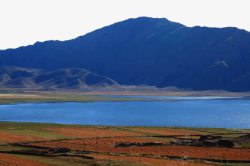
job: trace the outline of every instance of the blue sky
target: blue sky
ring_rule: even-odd
[[[25,45],[32,44],[37,41],[54,40],[67,40],[87,33],[96,29],[113,23],[119,21],[140,16],[163,17],[173,21],[179,22],[188,26],[194,26],[196,25],[214,27],[220,27],[233,26],[250,31],[250,13],[249,8],[250,4],[250,0],[0,0],[0,19],[1,23],[0,28],[0,49],[13,48]]]

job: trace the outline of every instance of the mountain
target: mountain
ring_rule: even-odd
[[[97,74],[91,72],[85,69],[69,68],[65,69],[61,69],[53,71],[47,71],[35,69],[24,68],[12,66],[5,66],[0,68],[0,86],[6,88],[32,88],[55,89],[61,88],[66,89],[77,89],[93,87],[118,86],[118,83],[107,77],[101,76]]]
[[[232,27],[223,28],[193,27],[189,27],[161,18],[138,17],[140,18],[129,19],[97,30],[72,40],[64,41],[54,41],[38,42],[33,45],[0,51],[0,66],[10,65],[29,68],[37,68],[47,70],[57,70],[63,68],[84,68],[96,73],[109,77],[121,84],[126,85],[145,85],[161,87],[166,87],[173,86],[184,89],[205,90],[250,91],[250,32]]]

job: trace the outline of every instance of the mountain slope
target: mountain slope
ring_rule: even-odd
[[[63,68],[85,68],[96,73],[107,76],[115,80],[121,84],[130,85],[151,85],[161,87],[175,86],[181,88],[199,90],[207,90],[220,89],[238,91],[246,91],[250,90],[250,84],[244,84],[244,80],[249,80],[248,76],[250,73],[250,33],[246,31],[231,27],[225,28],[189,27],[163,19],[159,19],[144,17],[126,20],[100,29],[72,40],[62,42],[56,41],[39,42],[31,46],[23,47],[8,50],[0,51],[0,65],[12,65],[24,67],[52,70]]]
[[[92,87],[118,86],[118,84],[110,78],[98,75],[89,71],[85,69],[70,68],[57,70],[53,71],[47,71],[35,69],[24,68],[12,66],[5,66],[0,68],[0,86],[6,88],[33,88],[54,89],[58,88],[71,89],[78,89]]]

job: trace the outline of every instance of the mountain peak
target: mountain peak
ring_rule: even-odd
[[[131,18],[114,24],[129,23],[143,24],[158,26],[166,26],[172,24],[178,25],[181,26],[185,26],[183,25],[182,24],[170,21],[168,19],[164,18],[156,18],[144,16],[140,17],[134,18]]]
[[[132,18],[130,19],[138,20],[151,21],[161,21],[168,22],[170,21],[166,18],[157,18],[144,16],[140,16],[142,17]]]

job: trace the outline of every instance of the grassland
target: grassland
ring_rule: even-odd
[[[2,94],[0,90],[0,104],[12,104],[19,103],[46,102],[87,102],[108,101],[130,101],[141,100],[143,99],[133,98],[126,98],[120,97],[118,98],[106,95],[94,94],[90,94],[82,92],[77,92],[57,91],[53,92],[47,91],[22,91],[18,90],[20,91],[3,91]]]
[[[107,101],[130,101],[145,100],[149,100],[136,97],[141,95],[150,96],[156,96],[160,95],[171,96],[211,96],[234,97],[246,97],[250,96],[250,93],[246,92],[247,93],[239,93],[219,91],[174,91],[154,89],[144,89],[136,88],[136,90],[126,90],[128,89],[116,90],[109,89],[101,90],[84,90],[80,91],[74,90],[57,90],[53,91],[26,89],[0,89],[0,104],[12,104],[16,103],[35,102],[84,102]],[[128,95],[135,96],[132,98],[128,98],[124,95]],[[115,97],[114,95],[119,95],[119,97]]]
[[[198,128],[175,128],[153,127],[120,127],[98,126],[65,125],[55,124],[23,123],[0,122],[0,164],[13,165],[20,163],[23,165],[68,165],[76,166],[81,165],[91,166],[95,165],[98,166],[111,165],[116,166],[155,165],[159,166],[172,165],[191,165],[195,166],[216,165],[250,165],[250,150],[248,145],[250,141],[250,132],[246,130],[214,129]],[[230,140],[235,144],[231,147],[212,144],[208,146],[200,141],[200,137],[212,137],[222,140]],[[209,138],[206,142],[210,142],[216,141],[216,139]]]

